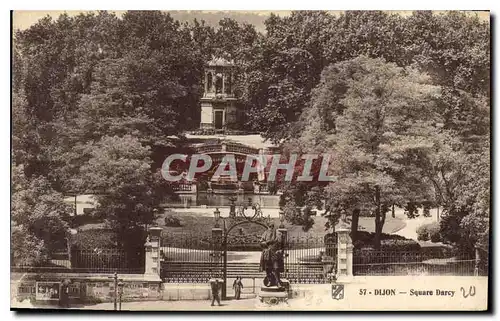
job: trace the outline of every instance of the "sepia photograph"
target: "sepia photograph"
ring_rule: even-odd
[[[10,310],[189,311],[486,311],[491,308],[489,294],[491,223],[491,45],[490,11],[284,10],[270,11],[172,10],[46,11],[12,10],[11,15]]]

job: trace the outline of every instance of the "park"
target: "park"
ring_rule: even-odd
[[[228,16],[211,25],[191,12],[188,20],[177,12],[129,11],[119,14],[103,11],[49,15],[13,34],[11,261],[11,306],[21,308],[55,308],[132,310],[283,309],[342,309],[342,300],[372,293],[398,295],[422,288],[447,300],[461,292],[445,284],[464,280],[478,287],[488,283],[490,227],[490,180],[489,21],[472,12],[411,12],[407,15],[378,11],[332,13],[325,11],[294,11],[283,16],[270,14],[255,25]],[[391,308],[379,298],[362,301],[371,308]],[[439,302],[430,302],[425,308],[440,309]],[[418,300],[408,304],[408,309],[426,303]],[[396,290],[387,282],[409,287]],[[361,305],[350,303],[348,309],[363,309]]]

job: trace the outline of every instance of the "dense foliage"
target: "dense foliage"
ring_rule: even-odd
[[[272,15],[264,21],[266,32],[259,32],[253,25],[226,18],[220,20],[217,27],[198,20],[183,24],[163,11],[131,11],[119,17],[109,12],[87,13],[72,17],[63,14],[57,19],[43,18],[29,28],[15,32],[13,52],[12,142],[13,180],[13,256],[21,261],[40,261],[66,241],[70,211],[63,202],[63,196],[72,193],[94,193],[99,195],[97,212],[107,218],[109,227],[122,237],[152,222],[161,197],[171,192],[169,186],[161,181],[157,172],[167,150],[175,145],[170,137],[199,127],[203,66],[214,55],[234,59],[238,67],[235,89],[247,117],[238,129],[259,132],[291,151],[332,153],[338,157],[331,169],[340,179],[335,183],[323,186],[297,185],[284,186],[283,206],[288,220],[311,227],[312,208],[321,209],[334,225],[343,211],[351,220],[355,239],[359,214],[373,216],[377,227],[375,242],[379,244],[386,213],[394,206],[417,208],[438,205],[443,209],[441,233],[444,240],[468,249],[478,246],[486,249],[489,237],[490,163],[489,147],[490,131],[490,25],[472,14],[453,12],[442,14],[416,12],[408,16],[372,11],[351,11],[338,15],[315,11],[298,11],[284,17]]]

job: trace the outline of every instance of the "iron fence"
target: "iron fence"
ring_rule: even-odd
[[[162,243],[170,246],[160,246],[161,265],[160,276],[164,282],[171,283],[206,283],[210,278],[222,278],[222,254],[221,249],[215,249],[213,243],[212,236],[206,235],[176,234],[178,235],[169,235],[163,239]]]
[[[327,283],[336,272],[337,260],[337,235],[333,233],[320,237],[315,237],[308,235],[301,235],[293,237],[289,237],[286,246],[285,270],[282,275],[292,283]]]
[[[446,254],[439,251],[389,251],[369,249],[355,249],[353,255],[353,274],[356,276],[374,276],[389,275],[393,276],[404,275],[439,275],[468,276],[475,275],[477,263],[475,258],[467,253]]]
[[[93,250],[72,250],[71,255],[58,253],[54,256],[58,259],[49,259],[38,264],[17,264],[11,267],[11,271],[16,272],[50,273],[50,272],[59,273],[113,273],[115,272],[123,274],[140,274],[144,273],[144,256],[142,252],[138,251],[126,251],[119,249],[95,249]]]

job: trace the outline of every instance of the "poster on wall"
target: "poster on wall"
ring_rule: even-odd
[[[37,282],[36,285],[36,299],[39,300],[58,300],[59,298],[60,286],[59,282]]]

